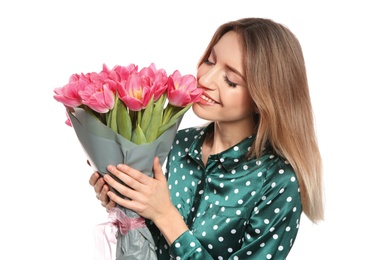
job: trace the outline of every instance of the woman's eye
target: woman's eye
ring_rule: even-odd
[[[224,79],[227,84],[231,87],[236,87],[237,85],[237,84],[229,80],[227,76],[225,75],[224,74]]]
[[[211,62],[208,58],[204,60],[204,63],[208,65],[212,65],[213,64],[212,60]]]

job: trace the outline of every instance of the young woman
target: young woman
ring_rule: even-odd
[[[102,178],[95,172],[89,180],[102,204],[108,209],[114,207],[116,203],[133,210],[145,218],[151,220],[150,227],[155,239],[159,259],[261,259],[285,259],[294,243],[298,231],[302,210],[313,223],[323,219],[321,160],[315,134],[312,109],[303,54],[297,38],[284,26],[268,19],[256,18],[247,18],[222,24],[215,33],[198,65],[198,87],[205,89],[201,101],[193,105],[194,114],[210,122],[208,126],[183,129],[178,132],[167,160],[167,170],[165,176],[157,158],[154,163],[154,179],[126,165],[108,166],[109,171],[130,187],[126,188],[107,174]],[[131,200],[125,200],[110,192],[106,183]]]

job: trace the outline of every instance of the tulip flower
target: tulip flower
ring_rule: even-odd
[[[148,67],[144,67],[139,70],[138,65],[132,64],[126,66],[116,65],[111,69],[105,64],[100,72],[91,72],[71,75],[67,84],[63,87],[54,89],[54,98],[59,102],[63,103],[67,110],[78,107],[84,109],[92,114],[104,124],[127,139],[137,144],[152,142],[166,130],[180,119],[193,103],[198,101],[203,91],[196,87],[196,78],[192,75],[183,75],[177,70],[172,74],[168,76],[164,69],[157,69],[155,64],[151,63]],[[70,125],[69,119],[66,123]]]

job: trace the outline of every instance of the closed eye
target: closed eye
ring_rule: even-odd
[[[227,75],[224,75],[224,81],[231,87],[237,87],[237,84],[233,82],[228,79]]]

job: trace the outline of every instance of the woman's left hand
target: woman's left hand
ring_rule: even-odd
[[[163,173],[162,168],[157,157],[154,160],[153,170],[154,174],[154,178],[150,177],[143,173],[124,164],[120,164],[116,167],[110,164],[107,168],[110,172],[128,186],[128,187],[116,181],[108,174],[104,174],[104,180],[112,187],[125,197],[129,198],[130,200],[121,198],[112,191],[108,191],[107,194],[111,200],[120,205],[136,212],[141,216],[152,220],[159,219],[165,215],[165,210],[169,209],[173,206],[171,202],[166,178]]]

